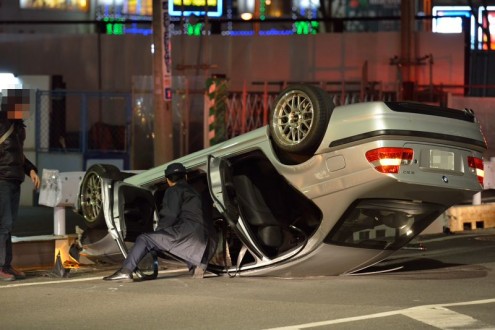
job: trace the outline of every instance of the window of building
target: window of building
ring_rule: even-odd
[[[88,11],[89,5],[89,0],[20,0],[20,9],[48,9],[61,10],[80,11],[84,12]]]
[[[125,1],[123,8],[123,13],[129,15],[150,16],[152,16],[152,0],[127,0],[129,1]]]

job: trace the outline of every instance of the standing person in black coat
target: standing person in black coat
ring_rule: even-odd
[[[40,187],[40,180],[37,174],[37,168],[24,155],[23,147],[26,134],[23,119],[27,118],[29,114],[29,105],[28,98],[25,90],[14,90],[14,95],[7,95],[2,97],[2,102],[0,110],[0,279],[6,281],[24,278],[24,273],[12,267],[12,248],[11,231],[17,217],[19,207],[21,184],[24,180],[26,175],[30,177],[36,189]]]
[[[215,233],[212,224],[204,219],[201,199],[199,193],[186,182],[186,169],[181,163],[172,163],[165,169],[165,175],[169,188],[165,191],[162,208],[159,212],[159,220],[156,230],[151,233],[145,233],[138,236],[135,243],[120,269],[112,275],[102,278],[106,280],[132,280],[133,274],[140,260],[150,251],[165,252],[175,255],[187,263],[190,271],[194,271],[194,277],[202,278],[208,262],[213,255],[216,247]]]

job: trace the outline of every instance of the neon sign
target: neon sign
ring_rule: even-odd
[[[432,10],[433,16],[443,16],[440,18],[434,18],[433,21],[432,31],[438,33],[463,33],[463,22],[462,17],[471,18],[471,10],[469,6],[434,6]]]
[[[319,22],[315,21],[297,21],[293,24],[295,25],[295,30],[296,34],[300,35],[317,34],[319,31]]]
[[[188,16],[193,15],[200,16],[221,17],[223,8],[222,7],[223,0],[174,0],[169,2],[169,14],[172,16]]]

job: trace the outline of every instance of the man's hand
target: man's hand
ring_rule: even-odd
[[[39,189],[41,184],[40,179],[36,172],[33,170],[31,170],[30,173],[30,177],[36,189]]]

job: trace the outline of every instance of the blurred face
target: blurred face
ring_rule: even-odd
[[[1,112],[6,111],[7,119],[12,120],[23,120],[28,118],[30,114],[30,103],[29,90],[17,89],[7,90],[2,93]]]
[[[15,104],[13,108],[14,109],[9,109],[7,112],[7,118],[11,120],[24,119],[28,119],[30,114],[29,109],[29,104]]]

